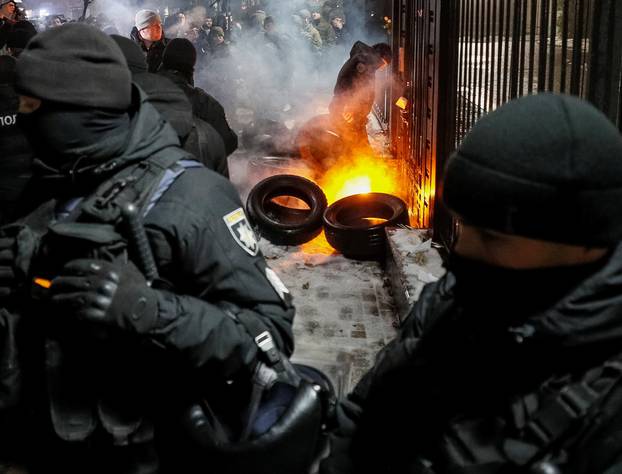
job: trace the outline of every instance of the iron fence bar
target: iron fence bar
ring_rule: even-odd
[[[496,48],[498,40],[497,4],[498,4],[497,0],[492,0],[492,10],[491,14],[492,20],[492,39],[490,59],[490,71],[489,82],[490,86],[489,88],[490,92],[488,104],[488,110],[492,110],[494,105],[494,98],[497,84],[494,82],[496,65],[495,62]]]
[[[622,6],[615,0],[605,0],[594,3],[591,42],[588,98],[598,107],[615,123],[621,128],[620,113],[622,94],[622,44],[622,32],[619,27],[622,22]]]
[[[472,54],[472,50],[474,37],[473,32],[474,16],[475,4],[476,0],[470,0],[469,17],[468,23],[469,29],[468,54],[467,52],[468,59],[465,63],[468,73],[467,90],[464,95],[466,112],[464,119],[465,123],[465,130],[469,129],[472,123],[472,112],[469,105],[471,94],[473,78]]]
[[[476,100],[473,102],[478,106],[473,108],[477,114],[476,120],[481,116],[481,95],[483,83],[483,78],[485,55],[484,57],[485,51],[484,45],[485,41],[485,5],[488,1],[479,0],[479,9],[480,27],[478,31],[478,44],[479,48],[478,61],[478,80],[476,90]]]
[[[556,40],[557,32],[556,26],[557,22],[557,0],[552,0],[550,14],[550,25],[549,32],[550,38],[549,42],[550,44],[549,59],[548,82],[548,90],[553,92],[555,84],[555,61],[557,50],[557,44]]]
[[[437,18],[438,24],[437,36],[439,44],[438,53],[439,57],[438,68],[437,130],[436,155],[436,171],[433,182],[439,190],[446,161],[453,150],[456,139],[452,134],[453,128],[452,121],[455,121],[456,99],[456,87],[455,80],[458,54],[455,41],[452,32],[457,31],[458,19],[463,10],[458,6],[461,2],[457,0],[438,0]],[[449,212],[442,206],[442,202],[435,195],[433,211],[434,237],[436,241],[444,244],[445,248],[449,248],[454,237],[454,220]]]
[[[518,87],[519,95],[522,95],[524,92],[525,66],[526,48],[527,26],[527,0],[521,0],[522,4],[521,7],[522,11],[522,15],[520,37],[520,66],[519,83]]]
[[[466,38],[467,16],[464,10],[468,4],[465,0],[460,0],[456,2],[459,8],[458,12],[459,24],[458,39],[459,43],[458,50],[458,62],[457,66],[460,76],[458,82],[458,86],[456,89],[456,98],[458,106],[458,118],[456,121],[456,137],[461,137],[466,115],[465,100],[458,100],[462,97],[465,87],[467,70],[466,63]]]
[[[566,92],[567,73],[567,69],[566,65],[567,61],[568,45],[568,30],[569,10],[569,6],[570,0],[564,0],[562,15],[562,42],[561,49],[560,82],[560,92]]]
[[[473,77],[470,86],[470,92],[469,96],[470,106],[470,125],[474,124],[476,120],[476,108],[472,105],[476,103],[475,99],[477,91],[477,81],[478,73],[477,62],[478,60],[477,55],[480,43],[479,40],[479,35],[480,21],[479,8],[481,4],[481,0],[475,0],[474,5],[474,26],[473,35],[474,33],[473,42],[474,43],[473,50],[474,56],[471,56],[470,61],[471,68],[473,72]]]
[[[530,18],[529,47],[529,61],[528,82],[528,86],[527,91],[530,95],[533,91],[535,68],[536,36],[537,8],[537,4],[538,0],[530,0]]]
[[[521,27],[520,23],[521,13],[521,0],[515,0],[514,5],[512,41],[511,73],[510,86],[511,87],[510,98],[513,99],[518,96],[518,84],[519,62],[519,55],[520,41],[519,39]]]
[[[505,37],[504,66],[503,94],[502,103],[507,102],[509,94],[508,92],[509,78],[508,68],[509,70],[509,62],[510,52],[509,48],[511,31],[510,27],[511,11],[511,5],[510,0],[506,0],[505,33]]]
[[[499,0],[499,16],[497,20],[498,21],[499,29],[498,39],[499,43],[498,50],[497,73],[497,79],[496,83],[497,91],[497,96],[496,105],[498,108],[501,104],[502,97],[501,90],[502,78],[501,74],[502,70],[503,53],[504,37],[504,26],[503,22],[504,16],[504,0]]]
[[[539,24],[540,29],[539,33],[539,47],[538,70],[538,83],[537,90],[540,92],[546,89],[545,80],[546,82],[547,48],[546,49],[547,44],[548,14],[548,7],[549,5],[548,0],[541,0],[541,4]]]
[[[570,93],[576,95],[580,95],[581,78],[582,44],[583,9],[584,4],[584,0],[576,0],[575,7],[575,16],[573,38],[572,54],[573,56],[571,70]]]
[[[485,1],[486,17],[486,22],[485,35],[486,39],[485,46],[484,60],[483,83],[482,82],[483,89],[481,94],[480,92],[481,108],[487,111],[488,109],[487,102],[488,104],[488,93],[493,87],[489,87],[488,76],[489,78],[490,55],[491,32],[490,34],[491,26],[491,8],[490,1]]]
[[[589,52],[591,44],[590,44],[592,16],[591,0],[587,0],[585,12],[586,16],[585,20],[583,24],[584,29],[582,33],[583,37],[581,48],[582,55],[581,60],[581,89],[580,93],[581,97],[587,97],[588,93],[587,66],[588,52]]]

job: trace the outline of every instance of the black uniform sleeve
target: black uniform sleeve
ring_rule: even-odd
[[[158,290],[159,324],[150,336],[158,343],[178,352],[195,367],[208,367],[225,377],[231,376],[241,369],[253,367],[257,356],[257,348],[249,332],[237,319],[238,313],[245,312],[259,319],[270,331],[278,347],[289,355],[293,350],[292,324],[294,313],[287,290],[265,263],[243,214],[241,203],[232,185],[224,178],[204,168],[186,170],[163,196],[146,218],[145,223],[161,275],[172,285],[172,291]],[[226,216],[237,216],[227,224]]]

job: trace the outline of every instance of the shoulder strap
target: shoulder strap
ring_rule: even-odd
[[[594,419],[614,389],[622,384],[622,353],[602,364],[588,371],[579,381],[570,381],[546,395],[539,407],[526,421],[522,436],[523,440],[537,447],[537,451],[527,464],[532,465],[540,461],[556,447],[564,447],[564,442],[570,439],[578,439],[582,433],[589,429],[590,421]],[[545,390],[548,384],[542,386]]]
[[[133,203],[140,211],[148,203],[151,194],[165,172],[179,161],[190,157],[181,149],[173,148],[168,149],[134,165],[126,167],[110,179],[106,180],[94,193],[83,201],[80,207],[82,215],[79,219],[95,220],[99,222],[114,223],[118,221],[121,216],[122,205],[126,203]]]
[[[192,157],[179,148],[170,148],[134,165],[126,167],[110,179],[105,181],[92,195],[83,200],[76,210],[77,216],[75,220],[110,224],[122,227],[121,231],[127,239],[133,259],[144,275],[149,285],[158,278],[158,271],[143,223],[144,217],[179,175],[188,167]]]

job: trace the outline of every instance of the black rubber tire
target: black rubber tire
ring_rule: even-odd
[[[406,203],[398,197],[382,193],[356,194],[345,198],[334,203],[326,209],[323,220],[326,239],[334,248],[348,258],[363,260],[378,260],[383,258],[386,252],[386,237],[385,228],[400,224],[409,225],[408,209]],[[380,218],[387,220],[374,226],[365,220],[367,218]]]
[[[322,231],[322,218],[327,205],[326,197],[320,187],[308,179],[293,175],[277,175],[265,179],[256,185],[251,191],[248,197],[246,206],[249,219],[260,235],[273,243],[280,245],[299,245],[315,238]],[[293,196],[303,201],[309,206],[309,210],[289,208],[275,203],[271,199],[280,196]]]

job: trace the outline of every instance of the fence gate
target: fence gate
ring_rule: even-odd
[[[622,1],[613,0],[393,0],[393,37],[395,81],[392,94],[391,127],[394,150],[401,163],[405,183],[412,191],[409,201],[413,224],[422,227],[434,227],[436,240],[447,245],[453,239],[455,223],[435,198],[445,162],[466,133],[481,115],[516,97],[543,91],[553,91],[576,95],[590,100],[622,128]],[[397,101],[402,95],[407,101]]]
[[[395,0],[393,14],[393,42],[394,60],[393,107],[391,117],[392,143],[400,164],[405,186],[412,191],[408,198],[412,223],[419,227],[430,227],[434,211],[434,200],[437,185],[436,181],[438,164],[437,151],[437,140],[442,131],[439,121],[444,100],[442,94],[447,88],[446,81],[452,79],[445,69],[439,53],[442,49],[441,0]]]

